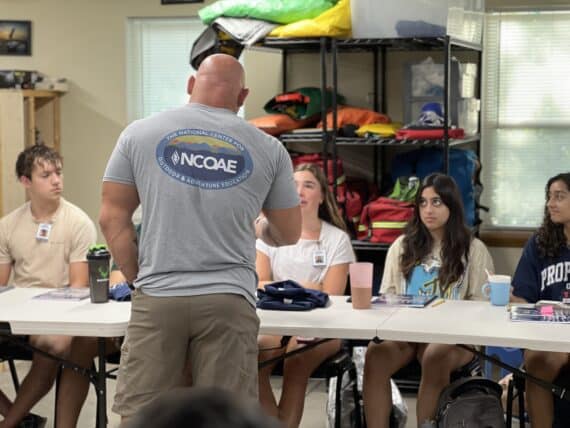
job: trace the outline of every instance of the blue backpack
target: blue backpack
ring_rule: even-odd
[[[449,154],[449,175],[453,177],[457,184],[462,195],[467,225],[473,226],[478,223],[478,216],[476,210],[475,185],[474,178],[478,165],[478,158],[474,151],[451,148]],[[442,149],[436,148],[423,148],[397,154],[392,161],[392,168],[391,175],[394,182],[401,176],[410,176],[414,175],[418,177],[422,180],[431,173],[443,171],[443,153]]]

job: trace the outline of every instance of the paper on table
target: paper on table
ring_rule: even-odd
[[[82,300],[89,297],[90,293],[89,288],[74,288],[67,287],[61,288],[53,289],[47,292],[33,297],[34,299],[47,300],[68,300],[77,301]]]
[[[11,285],[7,285],[5,286],[0,286],[0,293],[10,290],[14,288],[15,287]]]

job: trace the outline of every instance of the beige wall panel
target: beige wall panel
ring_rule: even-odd
[[[7,214],[25,201],[25,193],[15,174],[15,165],[18,154],[24,147],[24,110],[23,99],[19,91],[1,90],[0,95],[0,193],[1,198],[0,205],[0,215]]]
[[[276,51],[267,49],[257,49],[252,49],[244,50],[243,59],[246,70],[246,86],[250,88],[250,92],[245,102],[245,115],[247,119],[257,117],[265,114],[263,107],[270,97],[275,94],[281,92],[282,78],[282,57],[280,51]]]
[[[66,77],[69,81],[69,92],[61,98],[61,129],[62,151],[65,163],[65,197],[85,210],[93,220],[97,220],[100,202],[101,179],[109,156],[122,129],[127,125],[126,112],[126,88],[125,49],[127,17],[173,17],[196,16],[198,10],[213,1],[197,4],[161,6],[159,0],[28,0],[24,1],[0,0],[0,7],[3,19],[32,20],[32,57],[0,56],[0,69],[36,70],[53,77]],[[189,75],[193,70],[188,66]]]
[[[494,262],[495,272],[499,274],[513,275],[519,260],[522,253],[522,248],[498,247],[489,247],[489,250]]]

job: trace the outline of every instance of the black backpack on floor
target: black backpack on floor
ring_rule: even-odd
[[[453,382],[444,389],[439,399],[436,419],[438,428],[505,428],[505,423],[501,400],[502,388],[498,383],[479,376],[461,378]]]

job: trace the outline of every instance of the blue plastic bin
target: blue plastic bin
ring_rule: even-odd
[[[485,349],[485,354],[497,358],[501,361],[514,367],[519,368],[523,361],[523,354],[522,349],[518,348],[488,346]],[[484,373],[487,378],[498,381],[511,372],[498,366],[489,361],[485,361],[484,366]]]

